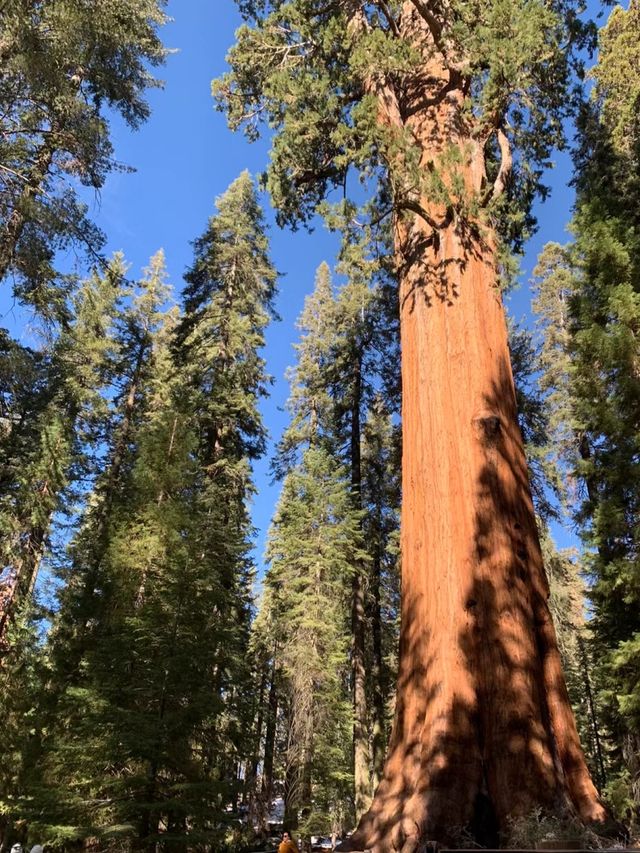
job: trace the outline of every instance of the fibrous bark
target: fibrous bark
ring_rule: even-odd
[[[350,844],[350,849],[411,852],[426,840],[450,841],[455,832],[467,827],[479,840],[495,844],[508,821],[541,806],[556,814],[574,812],[584,821],[602,821],[606,815],[587,770],[569,701],[547,599],[548,594],[517,414],[504,315],[496,268],[496,241],[489,222],[459,217],[423,198],[410,199],[418,215],[398,214],[395,227],[395,247],[399,272],[402,357],[403,494],[401,542],[402,560],[402,613],[396,713],[383,779]],[[463,111],[464,83],[453,83],[450,70],[430,57],[415,79],[416,103],[399,107],[385,81],[369,81],[368,88],[379,96],[381,122],[410,131],[420,149],[423,169],[430,169],[448,145],[459,149],[467,192],[481,198],[486,194],[484,143],[469,127]],[[426,23],[408,2],[403,20],[406,37]]]

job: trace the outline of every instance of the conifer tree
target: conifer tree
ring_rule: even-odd
[[[362,447],[365,415],[377,389],[385,385],[385,373],[391,373],[397,339],[390,333],[387,340],[379,329],[389,320],[384,275],[374,264],[365,260],[359,246],[345,243],[339,269],[348,279],[334,294],[329,266],[325,262],[318,268],[314,292],[307,298],[299,324],[304,336],[297,346],[298,363],[290,373],[292,390],[288,405],[293,417],[280,443],[275,468],[280,473],[298,457],[302,447],[322,447],[347,466],[350,474],[353,505],[356,512],[363,509],[363,489]],[[356,815],[363,814],[372,794],[370,735],[371,725],[371,698],[366,675],[373,650],[366,642],[367,620],[377,620],[378,614],[368,594],[368,587],[374,588],[376,581],[369,577],[372,554],[369,559],[354,567],[351,603],[351,655],[354,720],[354,786]],[[377,703],[378,728],[383,727],[382,711]]]
[[[587,770],[573,719],[548,605],[548,592],[519,431],[503,310],[497,289],[510,242],[519,244],[529,223],[529,204],[553,145],[562,144],[562,121],[570,104],[571,46],[583,46],[585,33],[572,4],[501,2],[430,4],[417,0],[366,3],[343,0],[317,8],[302,0],[279,2],[238,2],[246,21],[229,56],[231,71],[214,85],[232,128],[243,126],[251,139],[258,135],[262,118],[275,130],[267,183],[282,223],[296,224],[327,208],[326,197],[338,186],[347,197],[337,214],[348,227],[355,221],[369,231],[387,214],[393,214],[394,255],[399,281],[403,398],[402,626],[395,724],[384,775],[371,808],[351,842],[354,849],[413,849],[426,838],[446,839],[452,826],[471,826],[477,837],[496,843],[496,827],[539,806],[551,809],[567,798],[584,821],[604,820],[605,812]],[[361,211],[350,192],[352,173],[359,173],[376,194],[375,202]],[[506,748],[512,731],[519,731],[518,748]],[[513,679],[515,667],[528,675]]]
[[[325,449],[313,446],[304,452],[301,463],[287,476],[270,532],[267,554],[270,565],[265,581],[271,597],[274,630],[279,639],[278,657],[286,684],[289,715],[285,794],[289,819],[295,824],[299,813],[304,834],[333,831],[344,817],[337,810],[351,795],[351,705],[346,692],[349,610],[345,603],[349,597],[353,567],[363,555],[359,513],[354,509],[348,476]]]
[[[7,0],[3,5],[0,29],[0,65],[3,71],[0,92],[0,281],[12,274],[16,293],[49,316],[65,311],[65,279],[55,267],[55,251],[71,245],[81,248],[94,264],[104,238],[88,218],[77,191],[79,183],[99,190],[107,174],[115,168],[106,110],[115,109],[133,129],[149,115],[144,92],[156,83],[149,69],[162,63],[166,54],[156,31],[165,19],[162,0],[128,0],[116,3],[106,0],[91,5],[75,0],[48,5],[28,0]]]
[[[615,771],[608,787],[621,813],[633,819],[640,797],[640,745],[637,738],[639,685],[637,677],[640,628],[636,588],[640,494],[637,463],[640,441],[637,325],[640,306],[637,271],[640,257],[637,235],[638,163],[640,140],[637,122],[639,8],[634,2],[626,12],[618,6],[601,32],[593,102],[583,111],[580,145],[576,153],[578,195],[572,225],[575,240],[567,246],[547,245],[539,263],[541,278],[538,309],[545,320],[548,343],[556,364],[555,373],[547,368],[551,404],[564,414],[573,442],[559,442],[562,451],[569,443],[566,465],[583,490],[577,490],[571,507],[589,549],[585,567],[592,581],[589,591],[593,612],[591,623],[606,725],[611,735],[610,755]],[[562,293],[564,314],[559,318],[551,300]],[[548,331],[555,326],[563,331],[553,339]]]
[[[397,670],[397,649],[400,606],[399,569],[397,564],[400,500],[400,430],[392,424],[389,408],[380,394],[372,400],[363,428],[362,443],[362,501],[364,512],[363,527],[365,543],[370,559],[370,570],[367,587],[367,612],[370,625],[368,649],[368,657],[371,662],[368,688],[371,698],[371,760],[372,790],[375,790],[381,779],[390,724],[389,711]]]
[[[64,778],[67,793],[54,799],[48,810],[49,834],[117,839],[147,847],[163,843],[222,843],[226,808],[237,799],[240,767],[249,759],[250,671],[245,661],[250,613],[250,530],[246,504],[251,491],[249,462],[261,452],[265,434],[256,404],[268,381],[259,352],[270,315],[276,276],[268,258],[261,214],[250,179],[245,173],[218,202],[218,213],[196,245],[196,260],[189,274],[182,319],[160,311],[166,296],[161,256],[154,259],[137,297],[120,324],[119,374],[123,377],[110,428],[108,458],[71,551],[71,564],[53,644],[58,674],[66,673],[64,694],[57,701],[55,730],[47,747],[48,798],[53,784]],[[77,675],[68,669],[69,649],[76,648]]]
[[[54,514],[64,508],[68,487],[81,474],[86,443],[94,438],[106,408],[102,395],[109,380],[109,367],[114,345],[112,326],[123,273],[122,260],[116,255],[105,275],[94,274],[82,284],[73,304],[74,320],[62,329],[45,360],[44,372],[33,391],[34,397],[21,403],[13,399],[11,413],[12,425],[8,443],[3,444],[3,461],[0,478],[0,516],[5,534],[0,545],[1,564],[4,568],[2,584],[4,601],[0,615],[0,642],[16,607],[33,589],[46,546]],[[20,405],[32,406],[36,410],[29,415],[19,411]]]
[[[296,352],[296,365],[286,373],[290,384],[290,394],[287,404],[291,419],[279,443],[273,465],[275,475],[282,478],[300,461],[302,451],[311,446],[323,446],[330,452],[335,450],[335,416],[333,394],[336,382],[334,365],[336,302],[331,273],[328,263],[324,262],[317,268],[313,293],[306,297],[303,310],[297,324],[302,333],[300,342],[293,345]]]
[[[194,389],[204,457],[212,481],[224,479],[242,502],[249,488],[247,462],[264,452],[265,432],[258,409],[258,400],[265,395],[269,379],[260,351],[264,341],[264,330],[274,314],[273,301],[277,274],[268,257],[268,245],[262,213],[248,172],[244,172],[217,201],[218,212],[210,221],[208,229],[195,243],[195,262],[187,274],[184,292],[184,316],[177,331],[178,357],[184,362],[188,380]]]
[[[76,655],[84,653],[84,635],[87,624],[95,617],[95,607],[100,595],[102,564],[110,540],[111,512],[127,493],[135,451],[134,431],[144,391],[149,382],[154,357],[153,346],[160,327],[167,321],[163,307],[169,296],[163,254],[160,250],[153,258],[134,292],[129,292],[130,304],[121,306],[114,319],[112,351],[108,363],[108,378],[111,388],[110,408],[103,409],[100,427],[96,437],[104,444],[103,458],[74,543],[69,564],[63,565],[60,574],[64,585],[62,606],[57,621],[57,632],[68,633],[67,642],[77,642]],[[64,668],[71,672],[77,664],[76,656],[69,654],[69,647],[64,642]],[[123,258],[118,257],[121,285],[126,267]]]

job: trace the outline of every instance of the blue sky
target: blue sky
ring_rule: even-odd
[[[214,208],[214,200],[244,168],[257,175],[263,168],[268,158],[268,140],[249,145],[240,134],[233,135],[226,127],[224,116],[214,111],[210,90],[211,80],[225,70],[225,56],[240,20],[233,0],[171,0],[168,11],[173,20],[164,30],[165,45],[176,50],[161,73],[165,81],[164,89],[151,92],[152,118],[135,134],[114,118],[112,128],[117,159],[137,171],[111,175],[99,195],[91,200],[92,215],[108,236],[108,251],[122,250],[130,263],[132,276],[137,275],[157,248],[164,248],[172,283],[178,293],[192,254],[190,243],[199,236]],[[273,439],[277,440],[287,419],[283,410],[288,390],[284,378],[285,368],[293,362],[292,344],[296,339],[295,320],[313,283],[315,270],[322,260],[333,261],[337,240],[319,224],[313,234],[278,230],[265,197],[264,202],[270,229],[273,262],[282,274],[277,308],[283,320],[269,328],[265,358],[275,381],[270,398],[263,403],[264,418]],[[540,225],[523,262],[523,285],[509,297],[510,311],[518,318],[528,315],[530,300],[527,282],[539,248],[548,240],[564,241],[572,196],[566,186],[569,172],[568,159],[564,155],[547,180],[553,186],[552,198],[537,211]],[[264,539],[279,489],[269,484],[268,459],[255,466],[257,492],[253,515],[258,532],[256,556],[261,563]],[[10,316],[5,322],[19,334]],[[0,312],[7,311],[6,293]]]

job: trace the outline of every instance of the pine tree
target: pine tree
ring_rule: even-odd
[[[277,275],[268,257],[268,245],[263,218],[249,174],[244,172],[217,202],[218,214],[210,220],[208,228],[195,245],[195,262],[187,274],[184,295],[184,317],[178,330],[178,354],[185,362],[188,380],[197,394],[196,405],[201,408],[201,439],[212,479],[226,478],[228,485],[242,498],[249,487],[247,462],[264,452],[265,432],[258,409],[258,402],[270,380],[259,352],[264,342],[264,331],[271,317],[275,316],[273,308],[274,289]]]
[[[292,418],[278,444],[277,452],[273,465],[274,472],[280,479],[300,461],[302,450],[311,446],[323,446],[330,452],[335,450],[335,430],[334,391],[336,383],[334,362],[336,309],[336,301],[329,264],[324,262],[317,268],[313,292],[305,300],[304,307],[297,324],[302,333],[300,342],[294,345],[296,353],[296,365],[286,373],[291,388],[287,406]]]
[[[398,546],[400,499],[400,458],[401,454],[399,429],[394,426],[383,396],[377,395],[372,402],[363,427],[362,446],[362,501],[365,514],[363,522],[364,538],[371,565],[367,594],[367,610],[370,626],[368,656],[370,660],[369,694],[372,698],[371,728],[372,788],[374,792],[381,779],[390,725],[389,713],[397,671],[397,649],[399,629],[400,597],[400,576],[398,564]]]
[[[122,842],[148,848],[158,843],[222,843],[228,827],[227,808],[237,800],[241,769],[249,758],[250,670],[245,661],[251,605],[250,529],[246,504],[251,491],[249,462],[261,452],[265,435],[256,403],[268,380],[259,352],[270,315],[276,276],[268,258],[261,214],[250,179],[245,173],[218,202],[218,213],[196,245],[196,260],[189,274],[181,320],[160,310],[166,298],[162,257],[155,258],[137,296],[120,323],[119,373],[122,378],[109,430],[108,457],[71,550],[69,571],[53,645],[58,677],[63,675],[64,693],[57,698],[53,734],[46,746],[48,779],[40,801],[49,801],[47,834],[58,839],[96,835],[106,844]],[[63,795],[51,797],[63,779]]]
[[[574,477],[578,457],[587,450],[583,433],[577,423],[571,388],[572,372],[570,348],[571,334],[571,318],[570,307],[577,283],[569,254],[566,248],[555,243],[545,245],[534,270],[533,286],[535,295],[532,306],[536,318],[536,328],[540,346],[537,362],[540,375],[539,386],[544,399],[544,407],[551,444],[550,448],[557,466],[570,476]],[[570,512],[574,512],[577,498],[575,483],[572,489],[565,484],[562,490],[563,503]]]
[[[376,388],[384,386],[387,374],[391,375],[397,340],[391,332],[388,341],[378,332],[388,319],[384,272],[364,257],[359,246],[347,242],[343,247],[340,270],[348,278],[338,292],[334,293],[329,266],[325,262],[317,270],[314,292],[307,299],[299,324],[304,334],[297,346],[298,363],[290,373],[292,390],[288,405],[293,418],[280,443],[275,468],[279,474],[298,457],[303,447],[321,447],[349,467],[353,505],[356,512],[363,509],[362,481],[363,477],[362,458],[363,426],[368,406],[372,403]],[[366,643],[367,619],[377,620],[378,614],[366,591],[376,583],[370,576],[371,558],[354,567],[351,603],[351,656],[354,717],[354,787],[356,816],[366,811],[372,792],[372,763],[370,746],[371,704],[366,675],[373,651]],[[378,729],[382,730],[384,713],[377,704]]]
[[[640,311],[637,268],[640,257],[637,235],[638,162],[640,139],[634,116],[637,93],[639,12],[636,2],[626,12],[617,7],[600,33],[599,60],[592,73],[595,80],[594,101],[583,111],[581,143],[576,153],[578,195],[572,227],[575,237],[570,246],[545,248],[546,277],[541,286],[541,294],[551,289],[561,276],[568,305],[566,333],[556,348],[562,360],[562,376],[551,376],[554,393],[562,398],[574,438],[573,453],[567,462],[574,476],[584,487],[576,496],[572,509],[589,550],[585,567],[591,579],[589,594],[592,600],[594,653],[599,662],[597,677],[604,702],[604,720],[611,736],[609,748],[614,771],[609,789],[620,813],[633,820],[640,798],[640,745],[637,740],[639,683],[637,677],[640,628],[636,587],[640,493],[637,462],[640,443],[637,324]],[[551,316],[547,303],[541,307]]]
[[[388,3],[339,2],[312,9],[306,1],[258,2],[239,2],[246,21],[229,56],[231,71],[214,86],[232,128],[243,126],[251,139],[258,135],[262,118],[275,130],[267,182],[281,222],[294,224],[328,208],[325,199],[337,186],[348,195],[337,214],[370,230],[387,214],[393,214],[394,252],[399,284],[403,395],[402,625],[395,724],[382,783],[351,844],[356,849],[413,848],[426,838],[447,839],[452,826],[470,826],[478,837],[495,842],[496,828],[540,806],[552,809],[566,797],[586,822],[606,817],[582,754],[561,668],[519,428],[503,310],[497,289],[509,242],[519,244],[529,223],[529,204],[553,145],[562,144],[562,120],[571,104],[571,45],[581,47],[587,35],[570,3],[554,5],[485,0],[472,8],[463,3],[430,6],[418,0]],[[377,197],[361,211],[349,192],[352,172],[360,173]],[[518,748],[506,747],[514,729],[519,730]],[[516,661],[528,677],[513,679]],[[533,760],[527,745],[535,741],[540,747]]]
[[[351,793],[351,704],[345,689],[349,628],[347,601],[352,580],[353,566],[363,556],[359,514],[354,510],[348,475],[323,448],[311,447],[304,452],[301,463],[287,476],[270,533],[267,554],[270,566],[264,582],[271,595],[274,633],[278,638],[278,657],[287,689],[288,720],[285,795],[289,819],[295,824],[299,814],[303,833],[330,832],[341,824],[340,804],[348,800]]]
[[[557,549],[548,530],[543,527],[542,542],[545,565],[551,588],[550,603],[556,629],[570,696],[581,738],[592,774],[597,781],[599,790],[603,790],[606,782],[606,772],[601,721],[601,701],[595,690],[594,675],[596,669],[590,650],[592,641],[585,611],[587,591],[580,565],[576,562],[575,554]]]
[[[44,372],[38,380],[31,399],[13,399],[10,415],[13,421],[0,478],[0,516],[5,534],[0,545],[0,560],[4,569],[2,610],[0,614],[0,641],[15,610],[31,594],[45,552],[54,514],[64,509],[69,487],[81,475],[87,440],[91,441],[104,413],[103,392],[109,380],[109,364],[114,344],[111,330],[123,272],[122,260],[116,255],[105,275],[93,274],[80,288],[73,305],[74,321],[62,329],[45,359]],[[35,408],[31,414],[20,410],[24,405]]]
[[[12,274],[17,295],[50,317],[65,312],[65,278],[55,267],[55,252],[70,245],[81,248],[94,264],[104,238],[88,218],[77,191],[79,183],[99,190],[107,174],[115,168],[106,112],[107,108],[115,110],[134,128],[149,115],[144,90],[157,84],[148,70],[162,63],[166,54],[156,32],[165,19],[162,0],[128,0],[116,3],[108,0],[89,5],[78,0],[46,5],[32,0],[8,0],[3,5],[0,29],[0,60],[3,78],[0,95],[0,281]]]
[[[575,154],[578,192],[572,227],[574,239],[568,246],[547,245],[538,263],[538,311],[544,333],[542,374],[555,433],[556,452],[576,486],[568,503],[588,547],[585,559],[592,613],[590,624],[592,640],[584,655],[597,659],[595,679],[607,743],[603,763],[608,765],[608,792],[620,814],[632,819],[640,801],[638,725],[638,602],[633,579],[637,573],[639,494],[637,465],[640,431],[637,415],[639,398],[637,326],[639,313],[637,216],[639,136],[635,116],[638,80],[638,5],[632,2],[627,12],[617,7],[600,33],[599,60],[592,73],[595,82],[594,99],[582,112],[580,144]]]
[[[558,520],[560,511],[559,504],[564,492],[559,461],[557,457],[559,429],[564,427],[552,402],[548,384],[549,378],[545,363],[546,343],[538,351],[531,331],[508,318],[509,344],[518,410],[518,419],[523,438],[528,468],[528,475],[539,528],[543,528],[552,520]],[[558,367],[557,362],[553,362],[552,370]]]

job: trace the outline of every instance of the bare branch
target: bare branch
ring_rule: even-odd
[[[501,155],[501,161],[498,173],[492,187],[485,195],[482,201],[482,205],[485,206],[491,201],[496,199],[505,191],[507,178],[511,172],[513,164],[513,159],[511,145],[507,136],[499,126],[496,131],[497,135],[497,139]]]

